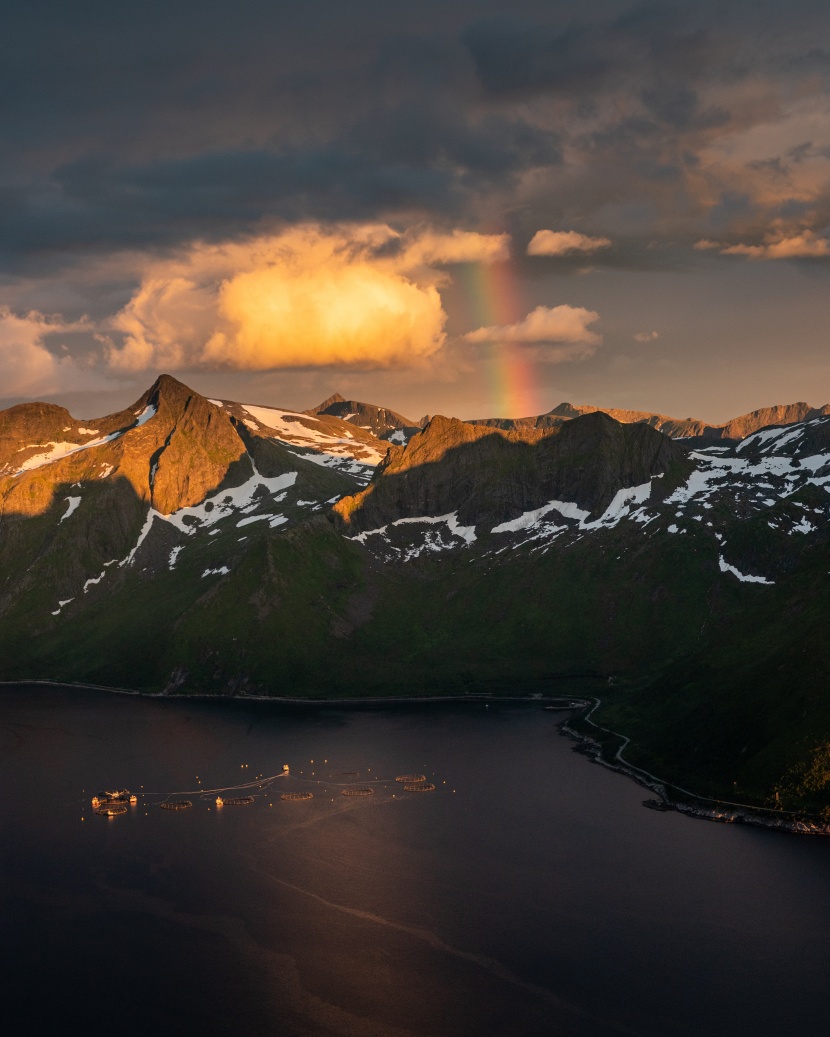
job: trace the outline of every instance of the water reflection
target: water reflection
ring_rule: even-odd
[[[300,713],[253,705],[166,702],[28,688],[0,691],[0,810],[6,1018],[31,1026],[83,1026],[90,1032],[178,1034],[428,1034],[437,1037],[521,1037],[538,1034],[779,1034],[791,1032],[793,1002],[799,1001],[799,1030],[819,1032],[828,983],[830,896],[826,880],[828,842],[711,824],[641,809],[642,790],[570,752],[551,715],[537,708],[460,707]],[[102,790],[134,792],[137,804],[111,822],[92,815],[91,798]],[[155,808],[165,798],[190,798],[193,807],[175,812]],[[436,785],[428,796],[407,790],[399,777]],[[253,803],[217,807],[222,791]],[[282,794],[312,791],[312,799],[282,800]],[[372,796],[343,796],[348,788],[371,788]],[[130,977],[126,984],[100,981],[113,974]]]

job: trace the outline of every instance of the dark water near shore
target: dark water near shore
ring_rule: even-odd
[[[641,808],[646,791],[574,754],[555,726],[558,716],[535,707],[470,705],[303,712],[256,704],[181,703],[31,687],[0,689],[0,1013],[8,1032],[80,1029],[95,1035],[432,1035],[436,1037],[527,1037],[531,1035],[776,1035],[824,1032],[830,985],[830,841],[701,822]],[[280,771],[286,762],[295,776],[249,806],[216,810],[212,796],[177,814],[147,802],[112,822],[91,814],[90,793],[115,785],[161,792],[221,786]],[[309,778],[356,770],[364,780],[424,771],[438,786],[434,794],[406,794],[393,781],[367,799],[346,799],[328,782],[306,803],[281,803],[279,792],[302,787],[299,772]]]

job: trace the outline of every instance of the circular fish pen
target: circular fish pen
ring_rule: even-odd
[[[244,796],[240,797],[226,798],[222,801],[224,805],[246,805],[251,804],[255,801],[253,796]]]
[[[403,775],[397,776],[395,780],[400,783],[407,784],[416,784],[426,782],[426,776],[422,774],[414,774],[412,775]]]
[[[280,799],[284,801],[303,801],[313,799],[313,794],[307,790],[302,792],[290,792],[281,794]]]
[[[353,788],[343,789],[341,792],[342,795],[351,797],[370,796],[374,794],[374,789],[366,787],[361,787],[357,788]]]
[[[404,791],[415,792],[430,792],[435,790],[436,786],[430,783],[420,782],[421,783],[405,784],[404,787]]]
[[[187,809],[192,806],[192,801],[185,799],[179,799],[177,800],[170,800],[163,802],[159,805],[162,809],[174,811],[179,811]]]
[[[92,806],[95,810],[100,806],[106,806],[110,804],[124,804],[128,803],[133,804],[137,803],[137,797],[126,789],[117,789],[101,792],[92,798]]]
[[[102,805],[95,809],[95,814],[99,816],[112,817],[127,813],[127,807],[119,803],[114,803],[112,804]]]
[[[351,780],[355,780],[359,778],[359,772],[349,771],[347,772],[338,772],[330,775],[330,780],[334,781],[341,780],[346,781]]]

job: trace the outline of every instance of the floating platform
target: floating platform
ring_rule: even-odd
[[[409,784],[414,784],[426,782],[426,775],[422,774],[413,774],[411,775],[403,775],[397,776],[395,780],[400,783]]]
[[[127,807],[120,803],[112,803],[99,806],[95,809],[95,814],[99,816],[112,817],[127,813]]]
[[[341,790],[341,795],[353,797],[360,796],[370,796],[374,794],[374,789],[366,787],[361,787],[357,788],[350,788]]]
[[[404,790],[412,792],[430,792],[435,790],[436,786],[433,784],[422,781],[422,782],[404,785]]]
[[[313,794],[308,791],[303,791],[301,792],[290,792],[281,794],[280,799],[284,801],[303,801],[313,799]]]
[[[192,804],[191,800],[181,799],[176,800],[169,800],[159,804],[160,808],[173,811],[179,811],[191,808]]]
[[[106,790],[93,797],[91,802],[93,809],[110,804],[123,804],[128,803],[133,804],[137,804],[137,796],[131,793],[126,789],[117,789],[115,790]]]
[[[330,775],[330,780],[334,781],[337,780],[355,780],[359,778],[359,772],[349,771],[347,772],[337,772]]]

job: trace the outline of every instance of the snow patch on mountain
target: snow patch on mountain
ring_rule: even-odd
[[[157,412],[157,407],[149,403],[137,417],[136,423],[130,428],[137,428],[142,426],[148,422]],[[129,431],[130,429],[124,430]]]
[[[350,456],[358,458],[373,467],[380,463],[385,455],[368,445],[356,442],[352,434],[334,437],[321,422],[311,416],[283,410],[242,404],[243,409],[261,425],[275,433],[274,437],[296,446],[325,447],[325,452],[337,457]]]
[[[756,583],[766,585],[774,585],[774,581],[764,577],[745,574],[732,565],[726,562],[721,553],[718,561],[720,570],[725,573],[730,573],[737,577],[741,582],[752,583]]]
[[[524,513],[516,519],[502,523],[494,527],[491,532],[495,533],[510,532],[517,532],[534,528],[544,517],[552,511],[558,512],[562,517],[574,519],[580,522],[588,517],[589,512],[579,508],[574,502],[551,501],[546,505]]]
[[[311,415],[279,409],[250,405],[239,405],[247,417],[243,419],[244,425],[257,434],[267,436],[279,442],[296,456],[320,466],[339,471],[364,484],[369,482],[377,466],[385,456],[385,451],[381,452],[369,443],[359,442],[350,430],[344,430],[338,435],[332,433],[331,426]]]
[[[132,565],[137,552],[148,535],[156,519],[170,524],[189,537],[236,513],[254,510],[264,504],[284,499],[285,491],[295,483],[298,473],[290,472],[274,477],[268,477],[261,475],[251,459],[253,475],[241,485],[217,491],[198,504],[180,509],[167,516],[151,507],[147,515],[135,545],[127,556],[120,562],[121,566]],[[288,520],[283,516],[270,513],[243,519],[237,525],[242,525],[260,519],[268,519],[272,529]],[[170,568],[175,564],[175,555],[171,553]]]
[[[476,541],[475,526],[463,526],[459,524],[456,512],[440,516],[422,516],[401,518],[381,527],[361,533],[351,538],[365,545],[369,537],[377,537],[383,542],[383,552],[389,557],[395,557],[405,561],[418,556],[424,551],[431,552],[439,552],[452,549],[458,546],[458,539],[469,545]],[[406,525],[446,526],[449,536],[445,539],[440,530],[428,530],[424,532],[422,540],[418,543],[399,548],[390,541],[388,530],[393,527],[399,527]],[[381,545],[373,543],[373,549]]]
[[[81,496],[68,496],[66,499],[68,506],[67,510],[61,517],[59,524],[71,516],[80,504],[82,499]]]
[[[651,494],[651,481],[638,486],[620,489],[601,516],[594,521],[589,520],[590,512],[581,508],[574,502],[551,501],[542,507],[525,512],[517,518],[500,524],[491,529],[491,533],[514,533],[533,530],[551,511],[555,511],[564,518],[577,521],[579,529],[587,530],[615,526],[624,518],[630,516],[644,522],[649,521],[649,517],[637,510],[632,512],[633,506],[645,503]]]
[[[711,455],[698,451],[692,451],[690,456],[698,465],[685,484],[677,489],[666,499],[666,503],[687,504],[693,502],[702,504],[719,491],[725,490],[732,497],[737,495],[748,503],[760,503],[767,508],[776,502],[768,491],[774,491],[777,496],[786,496],[807,483],[820,486],[830,483],[830,454],[818,454],[798,459],[784,454],[771,454],[755,459]],[[791,431],[776,429],[774,432]],[[793,435],[791,442],[798,437]]]
[[[91,586],[95,585],[101,582],[106,574],[106,567],[98,577],[92,577],[86,580],[83,587],[83,593],[86,594]]]
[[[186,535],[192,535],[199,528],[208,527],[236,512],[258,506],[260,502],[265,503],[267,497],[273,498],[295,484],[298,472],[290,472],[274,477],[265,477],[258,472],[251,461],[254,470],[253,475],[241,485],[217,491],[199,504],[183,508],[168,515],[153,512],[161,519],[173,525]]]
[[[302,452],[295,450],[287,451],[295,456],[323,467],[331,468],[353,476],[365,484],[369,482],[374,471],[375,466],[338,455],[320,451]]]
[[[748,436],[737,445],[735,453],[741,453],[748,450],[758,450],[769,453],[780,451],[782,447],[792,443],[802,437],[811,422],[804,422],[794,426],[774,427],[761,430]],[[820,423],[824,419],[818,419]]]
[[[236,523],[237,527],[242,527],[255,522],[267,520],[271,528],[275,528],[289,520],[284,515],[263,514],[244,517]]]

